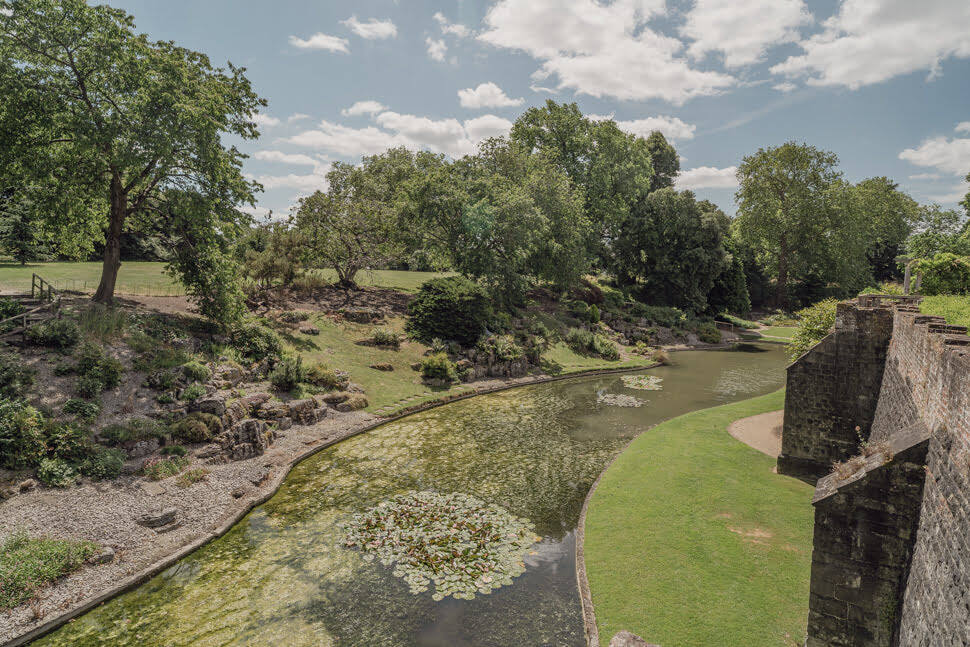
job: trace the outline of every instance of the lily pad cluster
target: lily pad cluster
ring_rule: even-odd
[[[361,550],[365,560],[379,559],[386,567],[395,564],[393,574],[404,579],[413,595],[426,591],[434,584],[433,600],[439,601],[449,596],[470,601],[477,594],[486,594],[504,585],[508,585],[526,569],[521,557],[528,547],[541,540],[528,520],[519,518],[500,507],[461,493],[442,494],[425,491],[399,495],[355,516],[343,528],[345,533],[344,546]]]
[[[659,391],[663,389],[662,382],[662,378],[651,375],[625,375],[621,378],[625,387],[633,389],[653,391]]]
[[[601,404],[622,407],[640,407],[646,402],[636,397],[624,394],[600,393],[597,398],[597,402]]]

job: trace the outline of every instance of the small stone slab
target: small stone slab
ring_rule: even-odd
[[[609,647],[660,647],[656,645],[648,643],[643,639],[633,633],[624,630],[617,633],[612,639],[609,644]]]
[[[115,550],[109,547],[104,547],[100,552],[88,558],[87,563],[94,565],[100,565],[109,563],[113,561],[115,557]]]
[[[177,508],[171,507],[163,510],[142,515],[136,518],[136,523],[148,528],[158,528],[172,524],[175,520],[178,512]]]

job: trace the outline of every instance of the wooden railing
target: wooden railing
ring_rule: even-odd
[[[52,284],[47,281],[37,274],[33,272],[31,286],[31,298],[44,302],[53,302],[57,293]]]
[[[53,318],[60,318],[61,296],[48,281],[36,274],[32,274],[32,279],[30,299],[39,302],[39,304],[18,314],[0,321],[0,340],[6,340],[18,335],[26,342],[27,331],[31,326]]]

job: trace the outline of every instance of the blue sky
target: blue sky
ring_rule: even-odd
[[[262,137],[241,147],[252,156],[245,171],[265,185],[257,213],[285,214],[299,197],[325,185],[323,177],[330,161],[354,161],[397,144],[458,155],[473,151],[479,138],[503,134],[523,110],[551,99],[577,103],[585,113],[613,117],[626,130],[644,134],[659,127],[682,154],[680,185],[734,213],[734,168],[745,154],[794,138],[837,153],[849,181],[883,174],[893,178],[918,201],[954,206],[968,189],[962,178],[970,171],[970,3],[965,0],[666,0],[506,0],[438,2],[427,0],[361,0],[343,3],[318,0],[108,0],[133,14],[139,31],[207,53],[216,64],[241,64],[268,106],[260,116]]]

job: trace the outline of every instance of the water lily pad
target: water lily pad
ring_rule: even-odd
[[[645,402],[638,398],[628,395],[622,394],[600,393],[597,398],[597,402],[604,405],[624,407],[641,407]]]
[[[359,549],[367,560],[377,557],[386,567],[394,563],[393,574],[405,580],[411,592],[417,594],[428,590],[433,581],[435,588],[432,598],[437,601],[449,596],[470,601],[477,594],[484,594],[508,584],[526,569],[521,557],[534,542],[535,530],[527,520],[518,518],[502,508],[462,493],[442,494],[426,491],[399,495],[355,516],[343,526],[345,535],[341,544],[346,547]]]
[[[623,375],[621,378],[625,387],[633,389],[653,391],[659,391],[663,389],[662,385],[663,379],[657,376],[649,375]]]

